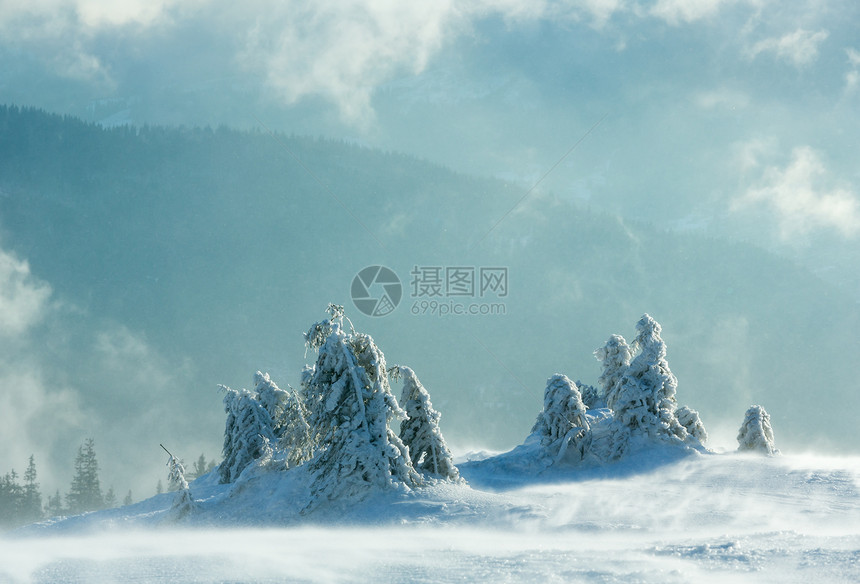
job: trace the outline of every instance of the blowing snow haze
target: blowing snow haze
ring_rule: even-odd
[[[464,6],[434,2],[257,2],[240,6],[219,1],[97,2],[4,3],[0,13],[0,146],[0,471],[23,470],[34,453],[45,493],[67,489],[76,447],[93,436],[106,486],[145,497],[166,474],[160,441],[188,461],[219,454],[225,417],[217,386],[251,387],[256,370],[267,371],[280,386],[297,385],[306,358],[302,335],[332,301],[344,305],[356,328],[372,334],[390,362],[410,365],[432,393],[449,443],[502,449],[518,443],[534,422],[547,378],[558,372],[593,385],[601,369],[591,353],[615,333],[631,338],[638,318],[647,311],[661,322],[670,362],[689,405],[699,411],[715,446],[731,446],[747,404],[766,406],[783,452],[810,448],[857,453],[855,372],[860,278],[860,181],[856,138],[860,133],[860,7],[852,2],[701,1],[477,2]],[[400,278],[403,297],[390,315],[366,317],[350,298],[355,275],[368,266],[386,266]],[[504,268],[507,288],[435,297],[420,294],[429,274]],[[429,300],[489,306],[487,314],[434,316]]]

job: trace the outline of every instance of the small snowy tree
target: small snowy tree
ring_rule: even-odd
[[[291,388],[287,390],[280,389],[269,377],[269,375],[258,371],[255,376],[255,392],[260,402],[269,413],[273,421],[273,432],[278,440],[276,446],[283,451],[287,468],[295,467],[309,460],[314,455],[315,445],[310,438],[310,427],[307,421],[307,410],[300,396]]]
[[[290,389],[280,437],[279,448],[284,452],[287,468],[291,468],[302,464],[311,459],[315,453],[316,445],[311,436],[311,428],[307,420],[308,412],[301,398],[294,390]]]
[[[607,397],[607,402],[618,420],[633,431],[640,431],[657,438],[685,441],[687,437],[687,431],[678,421],[675,414],[677,406],[675,397],[677,386],[677,380],[669,368],[666,358],[666,345],[660,336],[661,326],[646,313],[637,324],[638,335],[633,345],[639,351],[619,380],[615,384]]]
[[[571,444],[575,446],[578,460],[583,457],[587,448],[589,433],[589,425],[586,414],[586,408],[577,385],[566,376],[561,374],[556,374],[548,379],[544,394],[544,406],[531,431],[540,436],[541,444],[551,452],[557,461],[564,458]]]
[[[313,495],[331,498],[364,492],[368,486],[387,488],[402,486],[411,487],[420,484],[420,477],[413,467],[406,446],[389,428],[390,421],[406,417],[390,390],[384,356],[369,335],[343,331],[343,307],[329,305],[331,318],[313,326],[305,336],[309,347],[319,349],[316,365],[304,379],[303,388],[313,443],[317,445],[319,451],[310,463],[315,476],[312,486]]]
[[[450,481],[459,481],[459,471],[454,464],[452,455],[443,437],[439,424],[442,415],[433,408],[428,391],[423,386],[412,369],[405,366],[395,366],[390,371],[392,379],[403,378],[403,387],[400,401],[406,413],[407,418],[401,421],[399,437],[409,450],[409,454],[413,467],[419,470]]]
[[[779,450],[775,447],[773,430],[770,421],[770,416],[761,405],[753,405],[747,410],[737,438],[739,444],[738,451],[752,451],[770,455],[778,454]]]
[[[245,468],[255,460],[270,457],[273,451],[272,446],[278,442],[273,430],[274,424],[267,410],[252,393],[244,389],[237,391],[225,386],[221,386],[225,393],[224,401],[227,418],[223,451],[224,459],[220,466],[220,483],[234,482]]]
[[[594,352],[596,358],[602,362],[603,370],[598,380],[602,395],[608,407],[614,409],[618,401],[617,386],[630,364],[633,354],[625,339],[620,335],[612,334],[605,345]]]
[[[676,411],[676,416],[679,422],[686,430],[688,434],[696,439],[703,444],[708,441],[708,435],[697,411],[686,406],[681,406]]]
[[[185,477],[185,469],[181,462],[173,455],[168,452],[169,458],[167,463],[168,469],[168,483],[178,485],[171,508],[171,516],[173,520],[178,520],[183,518],[194,511],[195,505],[193,497],[190,491],[189,485]]]
[[[257,371],[254,376],[254,380],[255,388],[253,392],[256,397],[267,411],[273,423],[273,432],[276,437],[280,437],[283,431],[286,420],[286,413],[290,406],[290,393],[279,388],[270,378],[269,374]]]

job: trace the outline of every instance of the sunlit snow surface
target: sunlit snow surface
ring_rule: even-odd
[[[202,582],[744,582],[860,582],[860,458],[833,459],[808,456],[755,457],[721,454],[629,463],[597,469],[550,474],[517,473],[495,463],[460,465],[471,486],[435,489],[420,497],[376,497],[344,512],[348,525],[330,520],[287,527],[238,527],[243,517],[227,513],[222,518],[223,527],[177,528],[154,520],[169,497],[132,507],[139,516],[133,520],[114,512],[107,528],[104,514],[24,532],[0,540],[0,581],[19,583]]]

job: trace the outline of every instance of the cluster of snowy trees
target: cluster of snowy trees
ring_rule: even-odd
[[[345,327],[342,306],[329,305],[330,318],[312,326],[305,336],[307,346],[317,352],[316,363],[304,369],[300,391],[280,389],[265,373],[256,373],[254,391],[225,388],[224,406],[227,416],[222,464],[219,469],[221,483],[239,482],[249,467],[261,465],[280,470],[303,467],[310,473],[312,498],[308,503],[365,493],[368,487],[410,489],[438,480],[459,481],[459,474],[439,427],[440,414],[433,408],[429,394],[412,369],[403,366],[388,367],[383,354],[369,335],[355,331],[348,319]],[[389,382],[402,379],[403,387],[400,402],[394,395]],[[391,428],[399,420],[399,433]]]
[[[223,388],[226,419],[222,462],[218,470],[222,484],[241,482],[250,469],[287,470],[301,467],[308,472],[311,495],[309,507],[323,500],[364,494],[371,487],[409,490],[437,480],[462,481],[439,426],[441,414],[433,408],[428,392],[410,367],[386,365],[385,357],[369,335],[355,331],[339,306],[329,305],[330,318],[315,324],[305,335],[307,347],[317,352],[315,364],[304,368],[300,390],[280,389],[267,374],[256,372],[254,390]],[[652,444],[667,444],[704,451],[707,433],[697,412],[676,401],[677,380],[669,367],[660,325],[646,313],[637,324],[637,337],[629,344],[621,335],[613,335],[595,354],[604,366],[596,388],[557,374],[549,378],[544,394],[544,405],[532,429],[531,439],[550,463],[609,462]],[[740,449],[776,453],[768,414],[758,405],[749,410],[739,436]],[[186,514],[194,508],[180,465],[171,457],[171,470],[181,487],[173,507]],[[401,399],[395,398],[390,383],[402,381]]]
[[[636,325],[637,335],[630,345],[621,335],[612,335],[604,346],[594,353],[603,366],[597,388],[574,382],[564,375],[557,374],[549,378],[544,395],[544,407],[533,426],[532,433],[540,442],[546,456],[555,462],[576,462],[589,459],[600,462],[616,460],[648,443],[664,443],[703,450],[708,436],[697,411],[679,404],[676,398],[677,380],[668,365],[665,343],[661,337],[661,325],[646,313]],[[739,450],[776,454],[770,418],[761,406],[753,406],[748,410],[738,437]]]

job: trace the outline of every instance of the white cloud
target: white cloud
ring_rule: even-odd
[[[670,24],[677,25],[681,23],[688,23],[713,16],[719,12],[726,5],[735,4],[738,0],[658,0],[650,11],[652,15],[664,20]]]
[[[51,294],[50,286],[34,277],[30,272],[29,264],[0,249],[0,336],[9,337],[18,336],[26,332],[43,318],[48,307],[48,301]]]
[[[41,30],[49,34],[55,34],[70,26],[76,25],[85,28],[95,28],[133,24],[148,26],[161,19],[172,7],[190,3],[186,0],[181,3],[177,0],[26,0],[0,3],[0,22],[10,25],[28,24],[32,33]]]
[[[843,186],[831,186],[827,184],[828,173],[817,152],[807,146],[793,149],[790,162],[785,167],[771,166],[764,168],[759,181],[731,204],[732,211],[738,211],[753,206],[764,206],[778,221],[780,238],[785,242],[807,234],[815,229],[835,230],[845,237],[854,237],[860,230],[860,202],[852,190]],[[756,155],[761,151],[760,144],[745,149],[742,164],[748,169],[757,166]]]
[[[420,72],[447,43],[470,32],[475,21],[493,14],[510,23],[539,19],[570,20],[589,19],[594,26],[603,26],[615,13],[624,10],[625,0],[547,1],[489,0],[461,3],[451,0],[321,0],[311,3],[294,0],[250,0],[240,5],[218,0],[35,0],[0,4],[0,44],[25,47],[65,77],[90,80],[111,86],[115,57],[103,50],[105,35],[121,35],[126,51],[132,51],[135,38],[150,34],[169,35],[172,26],[184,31],[204,30],[217,32],[210,37],[221,39],[243,69],[259,74],[277,100],[292,103],[307,97],[320,97],[337,105],[343,118],[358,125],[373,119],[371,103],[375,88],[399,75]]]
[[[763,53],[772,53],[776,58],[784,60],[799,68],[812,64],[818,57],[820,44],[828,38],[829,34],[828,30],[820,30],[815,32],[802,29],[797,30],[777,38],[769,38],[755,43],[749,51],[750,58],[754,58]]]
[[[374,89],[399,71],[417,72],[423,69],[431,55],[443,45],[447,36],[464,24],[463,16],[451,2],[400,2],[396,0],[369,2],[362,0],[337,1],[325,0],[313,4],[311,8],[293,3],[266,2],[266,18],[258,20],[247,34],[247,41],[240,59],[243,65],[253,70],[259,70],[280,98],[291,103],[309,95],[321,95],[338,104],[344,118],[352,122],[367,120],[372,111],[370,103]]]

